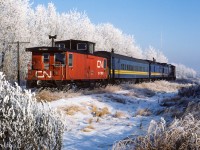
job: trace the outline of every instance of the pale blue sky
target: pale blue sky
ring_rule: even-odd
[[[170,62],[181,63],[198,71],[200,71],[199,65],[200,61],[199,57],[200,55],[200,0],[29,0],[34,2],[33,7],[34,7],[38,4],[43,4],[47,7],[48,2],[53,2],[59,12],[67,12],[72,9],[76,9],[81,12],[85,11],[89,17],[92,23],[96,24],[101,23],[105,23],[109,22],[124,32],[124,33],[134,35],[137,44],[143,49],[148,48],[149,45],[151,45],[157,49],[161,50],[166,55]]]

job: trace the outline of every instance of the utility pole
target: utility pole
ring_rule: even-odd
[[[18,85],[20,86],[20,44],[31,43],[29,42],[22,42],[16,41],[18,42],[11,42],[8,44],[17,44],[17,59],[18,69],[18,73],[17,77],[18,81]]]

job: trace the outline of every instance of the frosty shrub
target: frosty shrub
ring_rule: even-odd
[[[195,97],[200,98],[200,85],[196,85],[192,86],[186,87],[180,89],[178,93],[180,95],[178,96],[185,97]]]
[[[61,149],[62,143],[62,136],[64,129],[64,125],[63,121],[56,112],[50,109],[46,104],[38,103],[31,92],[26,90],[24,92],[17,84],[15,87],[5,80],[3,75],[0,71],[0,149],[49,149],[47,150],[56,149]]]
[[[187,105],[187,107],[185,107],[183,115],[185,116],[190,113],[192,113],[194,117],[200,119],[200,110],[199,112],[200,108],[200,85],[196,85],[188,87],[187,87],[180,89],[178,95],[184,98],[181,98],[181,100],[184,99],[189,99]]]
[[[189,84],[188,85],[179,89],[178,93],[179,94],[172,97],[169,97],[160,101],[160,105],[163,107],[161,109],[157,110],[157,115],[167,116],[180,118],[189,115],[187,114],[192,114],[195,119],[200,119],[200,85],[193,85],[188,86]]]
[[[160,122],[151,121],[151,122],[148,129],[148,134],[145,136],[140,136],[134,139],[123,140],[114,144],[112,149],[115,150],[127,150],[129,149],[142,150],[146,149],[151,150],[177,150],[177,149],[181,150],[192,149],[196,150],[200,149],[200,120],[195,119],[190,113],[189,115],[188,115],[182,119],[178,120],[179,119],[175,119],[169,127],[166,126],[166,122],[162,117]]]

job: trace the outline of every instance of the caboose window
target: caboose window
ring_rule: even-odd
[[[106,69],[107,63],[106,59],[104,59],[104,69]]]
[[[61,53],[55,53],[55,63],[64,64],[65,64],[65,54]]]
[[[77,46],[77,50],[87,50],[87,44],[85,43],[78,43]]]
[[[56,47],[65,48],[65,44],[63,43],[59,43],[61,44],[56,44]]]
[[[73,66],[73,54],[69,54],[68,57],[68,66],[71,67]]]
[[[43,53],[43,62],[45,63],[49,63],[49,58],[50,54],[48,53]]]
[[[91,44],[90,42],[89,47],[89,53],[93,54],[94,52],[94,44]]]

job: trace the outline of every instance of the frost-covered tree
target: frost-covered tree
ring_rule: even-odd
[[[29,16],[30,8],[29,0],[16,0],[18,1],[12,0],[8,0],[6,1],[0,1],[0,48],[0,52],[4,52],[5,54],[5,59],[3,66],[4,66],[3,71],[7,74],[9,79],[15,79],[16,75],[16,68],[17,68],[16,64],[17,50],[17,45],[12,42],[28,40],[29,35],[28,26],[28,22],[30,18]],[[22,45],[20,49],[24,51],[24,47]],[[23,54],[25,53],[21,51],[22,55]],[[21,58],[23,59],[23,55]]]
[[[18,86],[13,87],[10,83],[5,80],[1,71],[0,73],[0,149],[48,149],[50,150],[61,149],[62,145],[62,136],[64,129],[64,120],[58,114],[45,104],[41,104],[36,102],[36,100],[31,92],[26,90],[24,91]]]
[[[177,78],[182,79],[196,78],[197,77],[197,73],[194,69],[184,66],[186,65],[180,64],[176,64],[174,63],[172,64],[176,66],[176,74]]]
[[[63,31],[58,34],[58,35],[62,35],[57,38],[61,39],[73,39],[84,40],[93,41],[93,40],[95,33],[95,25],[91,23],[91,22],[86,13],[82,13],[75,10],[73,10],[66,13],[61,14],[60,20],[61,24],[60,25],[60,29]]]
[[[151,46],[149,46],[149,48],[145,51],[144,52],[144,58],[149,60],[153,60],[153,57],[157,62],[168,63],[168,59],[167,58],[161,51],[157,50]]]
[[[56,12],[56,9],[53,3],[49,3],[47,9],[46,7],[42,5],[38,5],[33,12],[31,16],[31,22],[29,26],[31,47],[32,46],[47,46],[51,45],[49,39],[48,40],[48,35],[53,35],[58,34],[59,36],[59,30],[62,29],[62,28],[59,23],[60,23],[60,17],[59,13]]]
[[[115,51],[115,52],[121,54],[130,56],[138,58],[142,58],[142,52],[141,50],[136,44],[133,37],[129,35],[123,34],[122,31],[116,28],[111,24],[107,23],[108,24],[100,24],[96,26],[96,37],[97,49],[100,50],[110,51],[113,47]]]
[[[19,0],[17,1],[13,0],[10,0],[6,1],[1,1],[0,4],[0,27],[0,34],[1,44],[3,41],[6,45],[8,41],[9,42],[13,42],[17,40],[22,40],[25,36],[26,38],[27,31],[27,27],[28,25],[26,21],[27,21],[29,10],[30,9],[29,0]]]

